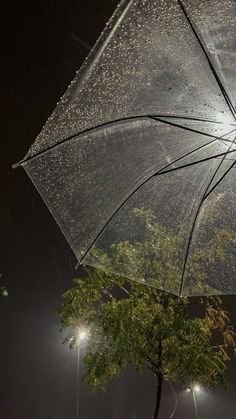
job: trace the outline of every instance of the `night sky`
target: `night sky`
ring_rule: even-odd
[[[117,2],[110,0],[44,0],[16,2],[2,0],[1,5],[1,50],[3,55],[1,62],[1,119],[3,128],[1,135],[0,218],[1,240],[0,263],[1,282],[8,288],[9,296],[0,300],[1,342],[0,419],[76,419],[76,352],[63,346],[57,315],[62,293],[71,286],[75,271],[76,260],[65,239],[40,197],[22,168],[12,170],[11,165],[23,157],[83,61],[111,15]],[[80,419],[149,419],[153,410],[154,396],[154,381],[149,374],[138,375],[129,368],[120,378],[113,381],[105,393],[91,394],[84,382],[80,386]],[[228,370],[229,391],[217,388],[214,393],[205,391],[199,395],[199,409],[201,419],[236,419],[236,359]],[[178,408],[174,419],[194,419],[192,398],[177,385]],[[167,384],[164,390],[161,419],[168,419],[174,406],[174,398]],[[236,296],[224,298],[225,308],[230,311],[232,322],[236,328]]]

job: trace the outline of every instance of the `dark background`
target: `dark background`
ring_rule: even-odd
[[[62,345],[62,336],[59,331],[57,312],[62,293],[72,285],[72,280],[76,273],[74,269],[76,261],[65,239],[23,169],[12,170],[11,165],[23,157],[78,69],[112,13],[117,2],[110,0],[43,0],[18,2],[2,1],[0,6],[1,16],[1,114],[2,130],[1,135],[0,220],[1,242],[0,261],[1,283],[8,287],[9,297],[0,299],[1,344],[0,367],[0,418],[5,419],[76,419],[76,351],[72,351]],[[150,375],[138,376],[130,369],[111,383],[106,393],[91,394],[85,384],[80,385],[80,419],[150,419],[153,407],[155,385]],[[236,363],[234,359],[228,370],[229,390],[218,389],[214,392],[203,391],[198,397],[201,419],[236,419]],[[174,419],[189,419],[194,417],[192,397],[177,386],[179,405]],[[168,419],[174,404],[174,398],[169,387],[165,386],[162,407],[161,419]],[[232,322],[236,327],[236,297],[224,297],[225,306],[231,313]]]

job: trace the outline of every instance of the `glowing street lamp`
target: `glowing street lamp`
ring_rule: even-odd
[[[87,338],[88,334],[88,332],[84,330],[81,330],[78,335],[79,341],[83,341]]]
[[[77,415],[77,419],[79,418],[79,386],[80,368],[80,348],[82,348],[82,343],[84,343],[87,339],[89,337],[89,333],[88,330],[84,329],[80,329],[79,328],[77,337],[78,335],[77,341],[78,345],[77,354]]]
[[[200,385],[196,383],[196,384],[193,385],[193,386],[186,389],[187,392],[192,392],[194,404],[196,418],[198,419],[199,417],[198,407],[197,402],[196,394],[200,392],[201,391],[201,387]]]

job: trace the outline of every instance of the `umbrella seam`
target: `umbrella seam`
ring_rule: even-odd
[[[209,183],[208,184],[206,189],[203,195],[199,205],[196,212],[191,229],[185,256],[182,275],[180,287],[179,296],[180,298],[182,295],[183,288],[184,282],[184,278],[186,270],[187,262],[190,250],[191,245],[196,223],[203,203],[205,200],[215,188],[224,178],[229,172],[236,162],[233,163],[230,167],[214,186],[208,193],[209,188],[213,181],[216,175],[224,161],[226,157],[226,155],[224,155],[216,169]],[[228,151],[229,151],[232,146],[231,144]],[[236,138],[235,136],[234,143],[235,143]]]
[[[12,165],[13,169],[14,169],[23,164],[35,159],[40,156],[61,145],[68,141],[70,141],[76,138],[93,131],[116,123],[133,120],[140,119],[140,120],[144,119],[159,120],[156,118],[166,118],[181,119],[189,121],[196,121],[206,123],[211,123],[215,124],[224,125],[224,123],[220,121],[216,121],[206,120],[198,118],[185,117],[168,115],[141,115],[135,116],[127,117],[111,121],[108,121],[102,124],[84,130],[79,133],[74,134],[58,142],[31,156],[27,158],[27,157],[17,163]],[[193,131],[189,128],[185,127],[181,125],[175,124],[161,119],[158,121],[167,124],[176,126],[183,129]],[[217,139],[221,139],[223,137],[218,137],[211,134],[199,131],[198,133],[209,137]],[[230,123],[227,125],[234,126],[234,124]]]
[[[162,171],[156,175],[159,175],[165,174],[178,170],[188,167],[204,162],[214,159],[216,159],[220,157],[223,157],[231,153],[236,152],[236,148],[235,150],[224,152],[226,153],[220,153],[213,156],[212,156],[202,159],[189,163],[186,164],[182,166],[176,167],[175,168],[163,171]]]
[[[82,263],[82,262],[88,253],[101,235],[107,226],[114,217],[119,211],[138,190],[154,177],[159,174],[161,175],[163,170],[171,165],[184,158],[218,140],[216,139],[215,139],[206,144],[202,146],[200,146],[193,150],[180,157],[174,161],[168,164],[161,169],[151,175],[146,179],[129,194],[116,209],[109,218],[100,230],[96,236],[93,240],[88,248],[85,252],[79,260],[78,258],[78,262],[77,266]]]
[[[181,0],[177,0],[181,9],[187,20],[199,44],[206,58],[210,68],[221,91],[230,110],[235,120],[236,115],[235,110],[235,109],[220,78],[214,67],[208,54],[201,40],[199,35],[198,35],[196,30],[188,15],[188,14]]]
[[[213,134],[205,133],[201,131],[191,128],[182,126],[182,125],[177,124],[173,122],[163,120],[161,117],[148,117],[151,119],[157,120],[157,121],[166,123],[167,124],[176,127],[184,129],[188,131],[190,131],[201,135],[205,135],[213,138],[217,138],[221,141],[223,136],[221,137],[214,136]],[[226,134],[224,134],[224,136],[229,134],[235,130],[232,130],[232,131]],[[225,139],[224,141],[230,141],[226,139]]]
[[[205,195],[203,201],[207,199],[207,198],[213,191],[222,181],[234,166],[235,166],[236,162],[235,160],[231,165],[218,181],[216,183]]]

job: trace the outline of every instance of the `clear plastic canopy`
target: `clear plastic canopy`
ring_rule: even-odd
[[[236,89],[236,0],[183,0],[127,0],[121,2],[102,35],[27,154],[22,164],[46,203],[69,242],[79,262],[180,295],[228,294],[236,292],[236,178],[235,111]]]

